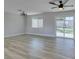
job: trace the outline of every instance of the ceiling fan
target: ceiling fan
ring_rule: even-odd
[[[57,2],[59,2],[59,4],[58,4],[54,2],[51,2],[50,0],[49,4],[56,5],[58,7],[53,7],[50,9],[59,8],[61,10],[63,10],[65,6],[66,7],[73,7],[73,5],[64,5],[70,0],[66,0],[64,3],[62,0]]]
[[[25,11],[19,9],[18,11],[20,15],[24,16],[28,16],[27,15],[25,12]]]

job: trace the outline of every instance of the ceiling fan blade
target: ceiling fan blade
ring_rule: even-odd
[[[20,9],[16,9],[18,10],[20,15],[23,16],[27,16],[27,14],[25,13],[26,12]]]
[[[59,5],[53,2],[49,2],[49,4],[57,5],[57,6]]]
[[[67,0],[62,4],[66,4],[69,0]]]
[[[73,5],[64,5],[64,7],[73,7]]]
[[[53,7],[50,9],[54,9],[58,7]]]

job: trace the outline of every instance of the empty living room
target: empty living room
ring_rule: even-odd
[[[75,4],[75,0],[4,0],[5,3],[4,8],[4,59],[75,59]]]

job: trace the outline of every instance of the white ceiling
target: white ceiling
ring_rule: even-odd
[[[55,6],[53,5],[51,5],[47,2],[52,1],[59,1],[57,0],[5,0],[4,4],[5,2],[5,11],[12,12],[13,13],[17,13],[18,12],[17,9],[19,9],[23,10],[27,13],[30,13],[35,14],[33,13],[37,14],[35,13],[48,12],[54,12],[61,11],[56,8],[57,9],[52,9],[50,8]],[[75,1],[74,0],[70,0],[65,4],[68,5],[75,5]],[[64,11],[70,10],[74,10],[74,7],[68,7],[64,8]],[[65,0],[64,0],[62,1],[67,1]],[[27,9],[28,9],[28,10],[27,11]]]

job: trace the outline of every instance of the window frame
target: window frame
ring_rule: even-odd
[[[43,24],[44,26],[43,22],[43,17],[32,17],[32,28],[43,28]],[[33,19],[37,21],[37,25],[35,26],[33,26],[34,22],[33,23]],[[42,22],[41,25],[42,26],[38,26],[41,24],[38,22]],[[41,19],[42,21],[40,21]]]

